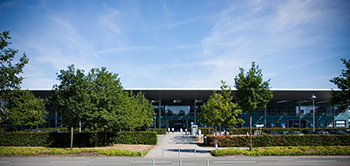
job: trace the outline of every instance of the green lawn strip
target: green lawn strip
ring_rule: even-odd
[[[234,155],[258,156],[288,156],[309,155],[350,155],[350,147],[348,146],[294,146],[290,146],[284,147],[280,146],[278,147],[274,147],[256,148],[251,150],[253,151],[230,148],[221,150],[217,150],[217,154],[215,150],[214,150],[210,152],[213,156]]]
[[[68,148],[30,148],[32,147],[26,148],[8,147],[5,148],[0,148],[0,156],[7,156],[11,155],[20,156],[42,155],[46,154],[47,155],[61,155],[78,154],[84,152],[94,152],[97,154],[95,155],[101,154],[109,156],[141,156],[141,152],[135,151],[126,150],[118,149],[93,149],[95,148],[89,149],[72,149],[72,151]],[[149,152],[145,150],[144,155],[145,155]]]

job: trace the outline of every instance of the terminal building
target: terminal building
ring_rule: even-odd
[[[281,127],[290,128],[294,127],[299,128],[313,127],[313,108],[315,108],[315,128],[340,127],[349,127],[349,110],[339,110],[337,105],[330,105],[331,90],[293,90],[286,89],[276,90],[272,89],[273,97],[268,104],[266,108],[253,113],[252,117],[253,121],[252,122],[253,126],[258,125],[263,125],[266,127]],[[135,94],[141,91],[144,93],[146,98],[152,102],[156,115],[154,118],[156,123],[150,127],[159,128],[163,128],[174,127],[176,131],[182,128],[189,128],[193,123],[201,127],[205,126],[200,122],[199,115],[201,111],[201,107],[208,99],[213,92],[215,90],[219,93],[219,89],[126,89],[126,91],[133,91]],[[50,114],[48,117],[46,127],[53,127],[61,125],[62,117],[53,110],[49,110]],[[249,114],[242,114],[236,118],[241,118],[246,122],[243,124],[238,124],[234,127],[249,127]],[[48,96],[52,96],[54,92],[47,90],[49,91],[31,91],[37,96],[43,97]],[[235,92],[233,89],[232,94],[235,101]],[[314,99],[310,99],[313,95],[317,97]]]

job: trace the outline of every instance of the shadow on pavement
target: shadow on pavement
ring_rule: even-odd
[[[194,149],[181,149],[180,148],[180,153],[194,153]],[[196,153],[204,153],[202,154],[207,153],[209,152],[206,150],[196,150]],[[179,150],[178,149],[168,149],[165,151],[178,152]]]

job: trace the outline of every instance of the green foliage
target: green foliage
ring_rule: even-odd
[[[54,90],[53,103],[57,110],[63,114],[64,118],[64,123],[70,125],[71,129],[71,139],[70,146],[72,150],[73,144],[73,140],[74,136],[72,135],[74,124],[75,126],[80,119],[83,124],[86,120],[81,118],[89,103],[87,96],[87,92],[88,84],[85,78],[84,71],[79,69],[75,70],[74,65],[69,65],[67,70],[60,70],[60,74],[57,74],[57,78],[60,82],[60,84],[55,86]]]
[[[157,133],[155,132],[150,132],[146,131],[148,132],[120,132],[116,133],[114,141],[114,144],[148,144],[153,145],[157,144]]]
[[[255,65],[255,62],[252,62],[252,66],[249,71],[245,74],[244,73],[244,69],[242,68],[238,68],[240,69],[240,73],[235,78],[235,88],[237,89],[235,93],[236,97],[238,98],[237,101],[239,108],[246,112],[250,113],[250,137],[252,134],[251,130],[252,126],[252,113],[266,107],[267,104],[273,96],[272,93],[269,88],[269,82],[270,80],[263,82],[262,74],[262,70],[258,68],[260,67]],[[250,140],[250,151],[252,148],[252,140]],[[252,137],[249,138],[252,139]]]
[[[60,74],[57,73],[57,78],[60,82],[60,84],[54,86],[54,90],[53,103],[56,108],[64,117],[66,123],[72,127],[76,124],[74,123],[79,121],[88,104],[87,91],[88,85],[84,74],[84,70],[75,69],[74,65],[69,65],[67,70],[60,70]]]
[[[288,146],[286,147],[274,147],[258,148],[254,149],[251,151],[247,150],[235,149],[228,149],[218,150],[217,152],[214,150],[210,152],[213,156],[232,155],[237,155],[258,156],[289,156],[310,155],[350,155],[350,147],[348,146],[298,146],[294,147]]]
[[[267,103],[269,102],[273,95],[269,88],[269,82],[270,80],[263,82],[262,74],[262,70],[257,65],[256,67],[255,62],[252,62],[252,66],[245,76],[244,72],[244,68],[240,68],[240,72],[237,77],[236,75],[235,82],[235,88],[238,90],[234,93],[238,99],[237,100],[239,108],[243,109],[243,111],[251,113],[263,108],[266,108]]]
[[[11,48],[6,48],[13,43],[8,41],[9,39],[13,39],[9,36],[9,31],[5,31],[1,33],[0,34],[0,40],[1,38],[0,45],[0,65],[1,63],[0,70],[0,91],[5,91],[13,89],[20,89],[20,85],[22,80],[25,79],[21,76],[17,75],[23,72],[22,71],[24,67],[29,61],[25,53],[23,56],[19,58],[19,62],[15,64],[12,64],[12,62],[16,53],[18,53],[18,50],[15,50]]]
[[[167,134],[167,130],[164,128],[159,128],[153,129],[155,128],[150,128],[146,131],[156,132],[157,134],[158,135]]]
[[[94,132],[95,147],[98,144],[97,139],[98,135],[97,133],[100,129],[105,132],[115,130],[128,129],[133,130],[137,129],[148,128],[153,122],[154,111],[152,105],[144,96],[141,92],[136,95],[124,91],[119,78],[118,75],[107,71],[106,67],[91,69],[87,76],[84,75],[84,71],[79,69],[75,70],[74,65],[68,66],[68,70],[61,70],[58,78],[61,82],[59,86],[56,85],[53,98],[54,104],[59,111],[64,115],[65,123],[72,127],[77,125],[78,120],[82,122],[84,130]],[[108,139],[105,134],[105,139]]]
[[[236,119],[235,117],[242,113],[242,110],[236,108],[237,104],[232,102],[233,96],[231,96],[231,87],[225,84],[227,83],[221,80],[222,84],[221,89],[221,94],[218,93],[217,94],[215,90],[212,95],[209,97],[208,101],[204,103],[201,107],[201,112],[199,116],[200,117],[200,121],[205,124],[208,125],[214,124],[214,126],[220,125],[222,124],[226,126],[233,126],[238,123],[243,123],[245,122],[241,119]]]
[[[18,125],[34,126],[46,123],[45,119],[48,113],[45,109],[45,100],[43,99],[37,98],[28,90],[20,91],[22,90],[15,90],[17,91],[13,91],[10,97],[6,106],[8,113],[8,122],[15,127]]]
[[[57,147],[67,147],[70,143],[70,133],[0,133],[0,146],[34,146]],[[97,145],[102,146],[111,144],[115,143],[126,144],[148,144],[153,145],[157,143],[157,136],[156,132],[120,132],[114,133],[110,132],[104,133],[102,132],[97,134]],[[95,146],[94,141],[94,133],[74,133],[74,144],[73,142],[74,147],[91,147]]]
[[[156,114],[154,111],[154,109],[152,103],[143,96],[145,95],[141,92],[135,95],[131,92],[130,93],[129,97],[130,99],[130,104],[131,104],[129,108],[131,116],[129,126],[130,129],[132,130],[144,128],[148,128],[152,123],[153,125],[153,118]]]
[[[88,83],[88,92],[87,96],[88,101],[86,110],[83,112],[82,116],[85,121],[85,123],[89,128],[93,128],[95,133],[95,145],[98,146],[96,141],[97,137],[97,128],[99,127],[103,130],[107,130],[112,128],[115,126],[120,126],[121,123],[126,123],[130,120],[128,114],[127,108],[124,104],[126,99],[123,95],[123,88],[117,74],[112,73],[108,72],[106,68],[102,67],[101,69],[97,68],[92,68],[86,78]]]
[[[214,132],[214,128],[204,127],[200,127],[197,129],[200,129],[202,134],[209,135],[207,134],[212,134]]]
[[[109,156],[141,156],[141,152],[133,151],[118,149],[75,149],[71,150],[64,148],[0,148],[0,156],[7,156],[11,155],[20,156],[43,155],[41,154],[58,155],[64,155],[75,154],[79,155],[79,153],[86,152],[90,152],[95,153],[96,156],[100,154],[106,155]],[[144,152],[144,154],[147,153],[148,152]]]
[[[279,135],[275,136],[271,135],[265,135],[263,136],[258,136],[254,137],[253,142],[253,146],[258,147],[281,146],[350,146],[350,135],[300,135],[302,136],[296,135]],[[207,136],[208,141],[210,146],[215,146],[214,140],[218,140],[218,146],[223,147],[249,147],[250,143],[249,136],[239,136],[229,137],[231,136],[219,137]]]
[[[18,62],[14,64],[13,61],[18,51],[8,47],[8,46],[13,43],[7,40],[12,39],[9,35],[9,31],[5,31],[1,33],[0,34],[0,89],[0,98],[4,101],[8,101],[12,95],[11,92],[13,90],[18,90],[20,89],[20,85],[21,83],[24,78],[22,76],[18,76],[19,74],[23,72],[24,65],[25,66],[29,61],[29,60],[24,52],[22,57],[19,58],[19,62]],[[5,124],[9,123],[8,118],[9,113],[4,106],[5,105],[0,104],[0,127],[4,125]]]
[[[350,105],[350,89],[349,91],[350,85],[350,59],[348,60],[344,59],[341,59],[346,67],[346,70],[342,70],[342,74],[341,75],[330,80],[330,82],[334,83],[340,90],[341,91],[333,90],[332,89],[332,93],[331,102],[333,104],[339,104],[342,106],[341,109],[344,110]]]

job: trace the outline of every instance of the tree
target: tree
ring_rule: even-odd
[[[200,117],[200,121],[205,124],[208,125],[214,124],[215,128],[215,131],[218,131],[216,130],[217,126],[222,124],[226,126],[230,126],[230,127],[238,123],[242,123],[245,122],[241,119],[236,119],[237,115],[243,112],[239,109],[235,109],[237,108],[237,104],[233,102],[232,103],[233,96],[231,96],[231,87],[225,84],[227,83],[221,80],[222,84],[221,89],[221,94],[215,92],[214,90],[213,93],[209,98],[207,102],[205,102],[201,108],[201,112],[199,116]],[[216,132],[215,133],[215,137],[216,136]],[[221,136],[221,131],[220,134]]]
[[[3,91],[7,91],[13,89],[20,89],[20,85],[22,80],[25,79],[21,76],[17,75],[23,72],[22,71],[24,67],[29,61],[29,60],[24,52],[22,57],[19,58],[19,62],[13,65],[12,62],[16,53],[18,53],[18,50],[15,50],[11,48],[5,48],[9,45],[13,43],[6,40],[11,39],[12,39],[9,35],[9,31],[5,31],[2,33],[0,33],[0,51],[1,49],[0,56],[0,90]]]
[[[330,82],[334,83],[340,90],[332,90],[332,94],[331,101],[332,104],[337,104],[341,105],[338,107],[342,110],[346,110],[346,108],[350,106],[350,58],[347,62],[347,60],[342,58],[341,60],[346,67],[346,70],[342,70],[342,74],[341,75],[330,80]]]
[[[45,101],[44,99],[36,98],[29,90],[26,90],[22,91],[17,91],[11,95],[11,96],[7,105],[6,104],[8,115],[8,119],[10,124],[14,126],[22,125],[29,126],[37,126],[41,124],[46,123],[45,119],[48,113],[45,109]]]
[[[119,123],[126,123],[129,121],[129,117],[125,103],[127,98],[125,97],[123,92],[123,88],[117,74],[112,73],[108,72],[106,68],[102,67],[101,69],[95,68],[91,69],[87,77],[89,85],[88,91],[89,99],[89,105],[87,110],[84,115],[86,118],[88,124],[94,129],[95,135],[95,148],[97,145],[97,128],[99,127],[105,131],[105,133],[107,129],[110,129]]]
[[[57,78],[60,82],[60,84],[54,86],[54,94],[53,98],[54,104],[57,110],[63,114],[66,124],[68,119],[69,121],[68,125],[70,125],[71,131],[71,137],[70,148],[72,151],[73,141],[73,128],[76,123],[80,120],[84,113],[88,104],[87,91],[88,85],[84,74],[84,70],[75,69],[74,65],[69,65],[67,70],[60,70],[60,74],[57,73]]]
[[[1,93],[0,94],[0,98],[4,101],[8,101],[11,94],[12,90],[19,90],[21,82],[24,78],[22,76],[18,76],[18,74],[22,73],[22,71],[24,67],[29,61],[29,60],[24,52],[22,57],[19,58],[19,62],[14,64],[12,63],[15,56],[18,51],[11,48],[6,48],[13,43],[8,41],[9,39],[13,39],[9,36],[9,31],[5,31],[1,33],[0,34],[0,40],[1,38],[0,45],[0,89]],[[6,109],[3,105],[0,105],[0,124],[2,125],[6,123],[7,123],[8,117],[7,118],[8,113]]]
[[[143,96],[145,95],[141,92],[140,92],[135,95],[131,92],[130,93],[130,99],[131,103],[130,107],[131,115],[129,127],[131,130],[140,129],[143,127],[146,128],[150,127],[150,126],[153,122],[153,118],[156,114],[154,111],[154,109],[152,103]]]
[[[257,65],[256,67],[255,62],[252,62],[252,66],[245,76],[243,68],[239,68],[240,72],[234,79],[235,83],[235,87],[237,90],[235,94],[235,95],[238,99],[237,101],[239,108],[240,108],[244,111],[249,113],[250,115],[250,151],[252,148],[252,113],[259,110],[259,109],[266,108],[267,103],[270,101],[273,96],[272,93],[269,88],[269,82],[270,80],[263,82],[262,74],[262,70]]]

